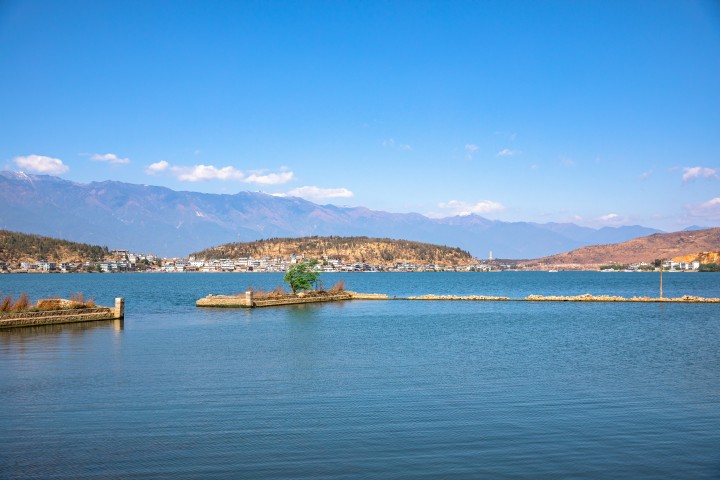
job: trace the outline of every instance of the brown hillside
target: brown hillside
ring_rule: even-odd
[[[396,263],[434,264],[442,266],[466,265],[474,260],[469,253],[456,248],[411,241],[362,237],[306,237],[302,238],[291,238],[271,239],[248,242],[231,243],[192,254],[196,257],[206,259],[249,257],[260,258],[264,257],[277,258],[286,258],[292,255],[302,255],[309,258],[322,259],[337,259],[344,263],[355,263],[362,262],[384,266],[390,266]]]
[[[680,262],[691,263],[697,261],[702,264],[720,264],[720,254],[719,250],[714,252],[703,252],[695,254],[691,254],[672,258],[672,260],[676,262]]]
[[[100,261],[109,254],[108,247],[91,245],[37,235],[0,230],[0,261],[12,264],[26,261],[33,262],[42,260],[56,262],[73,262]]]
[[[720,227],[711,229],[663,234],[655,234],[616,244],[589,246],[565,253],[537,259],[536,262],[549,265],[584,266],[593,266],[611,264],[627,264],[639,262],[651,262],[657,258],[670,259],[686,255],[694,255],[700,252],[720,251]]]

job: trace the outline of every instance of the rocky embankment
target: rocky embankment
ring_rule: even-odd
[[[708,298],[686,295],[682,297],[671,298],[641,297],[632,297],[628,298],[619,296],[599,295],[584,294],[575,296],[554,296],[530,295],[524,299],[527,301],[576,302],[664,302],[697,303],[720,303],[720,298]]]
[[[468,296],[442,295],[427,294],[422,296],[413,296],[406,298],[409,300],[436,300],[440,301],[444,300],[461,301],[507,301],[511,299],[509,297],[493,296],[480,296],[476,295]]]

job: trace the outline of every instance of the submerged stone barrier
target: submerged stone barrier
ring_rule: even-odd
[[[720,303],[720,298],[707,298],[687,295],[675,298],[634,297],[627,298],[619,296],[586,294],[573,296],[558,296],[530,295],[524,298],[514,298],[502,296],[471,295],[465,296],[428,294],[420,296],[398,297],[390,297],[386,294],[368,293],[361,293],[349,291],[338,292],[310,292],[295,294],[266,295],[256,298],[251,291],[238,295],[209,295],[196,301],[196,306],[201,307],[234,308],[250,308],[350,300],[396,300],[419,301],[464,301],[487,302],[499,301],[520,302],[631,302],[696,303]]]
[[[0,314],[0,328],[11,328],[33,326],[106,320],[114,320],[124,318],[124,298],[116,298],[115,307],[108,307],[100,306],[89,308],[73,308],[52,310],[30,311],[25,312],[3,313]]]
[[[720,298],[707,298],[687,295],[680,297],[671,298],[647,297],[632,297],[628,298],[619,296],[599,295],[584,294],[575,296],[554,296],[530,295],[523,300],[530,301],[567,302],[655,302],[678,303],[720,303]]]
[[[427,294],[422,296],[415,296],[407,297],[408,300],[435,300],[466,301],[507,301],[512,300],[508,297],[496,296],[480,296],[476,295],[468,296],[442,295]]]

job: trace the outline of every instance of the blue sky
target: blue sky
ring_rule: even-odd
[[[78,182],[113,180],[212,193],[235,193],[242,190],[301,196],[316,202],[439,216],[473,213],[502,221],[571,222],[591,226],[639,224],[671,231],[691,225],[720,226],[720,3],[712,1],[460,1],[196,2],[24,1],[0,0],[0,169],[53,174]]]

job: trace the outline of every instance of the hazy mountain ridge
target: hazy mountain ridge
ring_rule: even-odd
[[[231,195],[176,191],[163,187],[107,181],[82,184],[47,175],[32,175],[16,172],[0,172],[0,228],[51,236],[70,240],[168,256],[180,256],[213,245],[275,237],[331,236],[363,236],[383,238],[400,238],[436,244],[456,246],[485,259],[491,250],[495,258],[537,258],[597,243],[619,242],[658,231],[640,226],[601,229],[597,230],[572,224],[516,222],[503,222],[472,215],[434,219],[415,213],[393,213],[371,210],[364,207],[342,207],[316,204],[296,197],[282,197],[244,191]]]
[[[193,253],[196,258],[206,259],[250,257],[255,258],[288,258],[292,255],[301,255],[310,258],[326,260],[332,258],[346,264],[365,263],[382,266],[391,266],[396,263],[433,264],[443,266],[467,265],[473,261],[473,257],[469,253],[458,248],[436,245],[420,242],[382,238],[354,237],[304,237],[302,238],[275,238],[250,242],[235,242]]]
[[[628,264],[640,262],[651,262],[657,259],[666,260],[686,256],[698,257],[701,252],[713,252],[720,251],[720,227],[702,230],[693,230],[661,234],[655,234],[630,240],[622,243],[588,246],[565,253],[537,259],[536,262],[549,265],[584,266],[593,266],[611,264]]]

